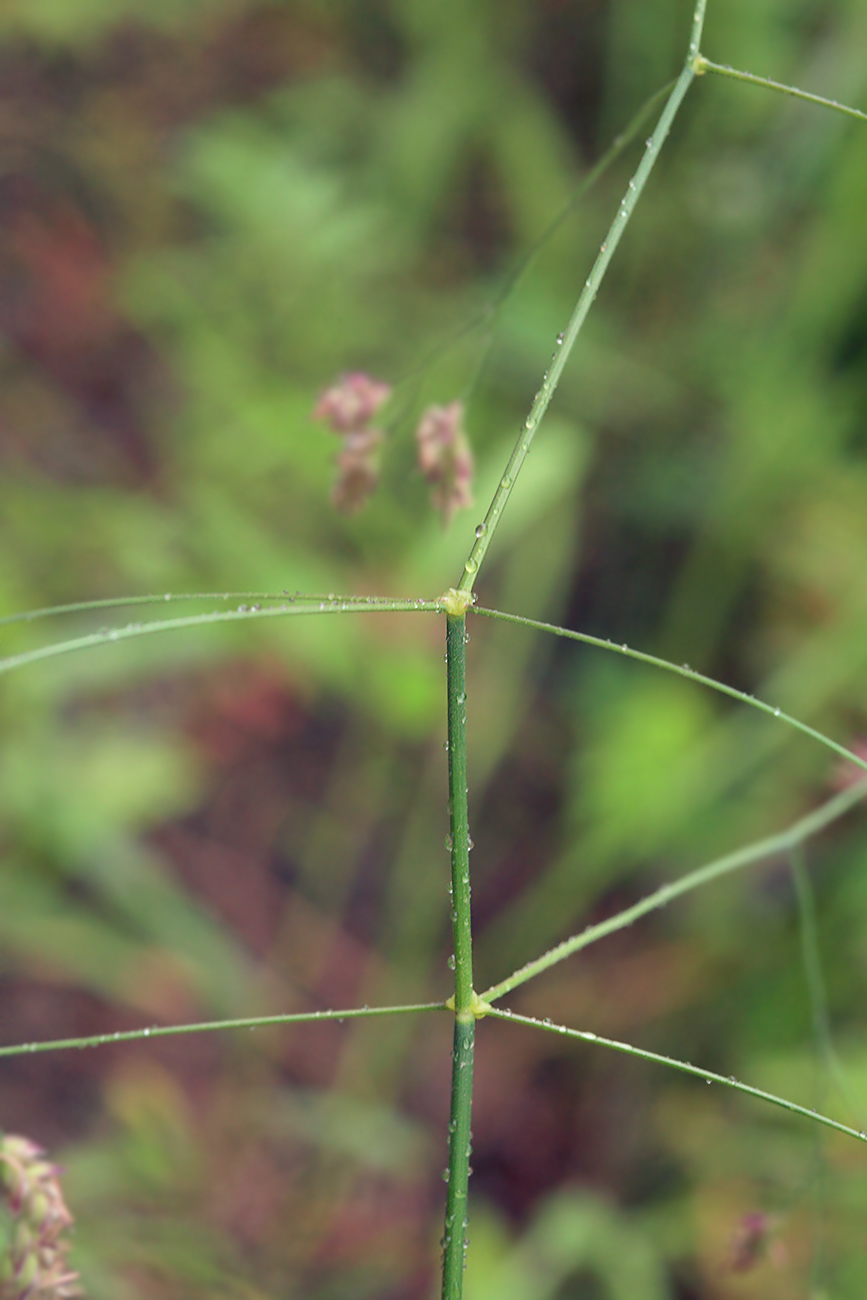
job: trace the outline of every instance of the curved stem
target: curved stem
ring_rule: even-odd
[[[860,1131],[808,1108],[755,1087],[677,1059],[669,1057],[616,1040],[612,1040],[591,1032],[575,1030],[561,1025],[513,1013],[507,1010],[492,1009],[489,1014],[497,1018],[526,1025],[560,1035],[600,1045],[627,1055],[659,1064],[699,1078],[710,1084],[715,1083],[771,1104],[867,1143],[867,1132]]]
[[[439,612],[442,608],[441,600],[414,600],[330,595],[318,597],[300,595],[287,597],[278,604],[265,607],[241,605],[236,610],[220,611],[141,623],[131,623],[119,628],[109,628],[0,659],[0,673],[64,654],[158,633],[220,623],[227,623],[269,618],[322,613],[401,612]]]
[[[786,724],[817,741],[857,767],[867,771],[867,760],[827,736],[776,707],[694,670],[686,664],[681,665],[612,641],[520,616],[474,605],[474,612],[495,619],[546,632],[627,657],[688,679],[741,702]]]
[[[480,997],[485,1003],[492,1002],[568,957],[607,936],[629,926],[648,913],[699,887],[741,868],[770,857],[792,851],[842,816],[867,796],[867,780],[838,794],[822,806],[781,832],[736,851],[699,868],[678,880],[663,886],[627,909],[565,940],[538,958],[530,962],[499,983],[486,990]]]

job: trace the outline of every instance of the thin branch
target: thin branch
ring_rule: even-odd
[[[162,632],[222,623],[240,622],[259,619],[325,613],[442,612],[442,600],[376,598],[331,595],[318,597],[305,595],[288,597],[279,604],[270,606],[242,605],[236,609],[141,623],[130,623],[123,627],[109,628],[0,659],[0,673],[64,654]]]
[[[141,1029],[74,1038],[34,1042],[0,1047],[0,1057],[9,1057],[60,1050],[89,1048],[139,1040],[223,1030],[250,1029],[318,1021],[338,1021],[431,1011],[445,1010],[445,1002],[318,1011],[192,1023],[180,1025],[148,1027]]]
[[[695,76],[695,51],[690,47],[690,55],[668,98],[654,132],[649,139],[638,167],[631,180],[582,290],[565,331],[557,337],[555,351],[508,461],[466,562],[458,590],[468,593],[472,591],[478,573],[509,497],[531,446],[538,427],[552,399],[572,350],[598,292],[612,258],[660,152],[679,108]],[[693,40],[700,34],[706,0],[699,0],[693,27]]]
[[[564,941],[481,994],[483,1002],[492,1002],[568,957],[607,936],[631,925],[638,919],[695,889],[741,868],[770,857],[790,852],[839,818],[867,796],[867,780],[838,794],[819,808],[780,832],[714,861],[659,889],[634,905]]]
[[[483,616],[543,631],[612,652],[675,674],[732,698],[780,721],[817,741],[854,765],[867,772],[867,760],[827,736],[776,707],[694,670],[686,664],[680,665],[612,641],[524,617],[482,607],[474,606],[474,612]]]
[[[697,76],[710,72],[773,90],[844,114],[858,120],[867,121],[867,113],[826,97],[811,93],[795,87],[711,61],[700,55],[695,59],[695,71]]]
[[[523,1024],[549,1032],[602,1046],[630,1056],[660,1064],[701,1079],[710,1084],[715,1083],[771,1104],[867,1143],[867,1132],[857,1130],[817,1112],[765,1091],[680,1060],[659,1054],[589,1032],[576,1030],[547,1021],[542,1021],[505,1010],[493,1009],[488,1014],[497,1018]]]
[[[281,600],[289,596],[290,592],[204,592],[177,594],[170,593],[97,599],[29,610],[0,617],[0,626],[29,622],[43,618],[97,610],[138,606],[207,599],[220,600]],[[296,599],[301,593],[296,593]]]

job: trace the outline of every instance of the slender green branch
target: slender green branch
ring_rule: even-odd
[[[862,1141],[867,1141],[867,1132],[860,1131],[813,1110],[749,1085],[680,1060],[659,1054],[589,1032],[576,1030],[547,1021],[542,1021],[505,1010],[492,1009],[489,1014],[498,1018],[527,1025],[560,1035],[597,1044],[633,1057],[657,1063],[704,1080],[708,1084],[715,1083],[771,1104]]]
[[[442,600],[373,598],[334,595],[315,597],[306,596],[288,597],[279,604],[269,606],[241,605],[236,609],[139,623],[130,623],[123,627],[109,628],[0,659],[0,673],[64,654],[162,632],[215,624],[323,613],[400,612],[442,612]]]
[[[862,1116],[863,1109],[853,1095],[845,1071],[834,1046],[817,932],[815,904],[812,887],[806,865],[803,843],[794,847],[788,856],[798,908],[801,948],[814,1034],[819,1059],[829,1078],[859,1124],[865,1122]]]
[[[486,617],[508,622],[546,632],[618,654],[680,676],[741,702],[782,722],[810,737],[861,769],[867,771],[867,760],[827,736],[776,707],[694,670],[686,664],[680,665],[612,641],[524,617],[482,607],[474,606],[475,612]]]
[[[444,1010],[445,1003],[433,1003],[357,1008],[271,1015],[262,1017],[240,1018],[166,1026],[152,1026],[141,1029],[74,1038],[33,1042],[0,1047],[0,1057],[8,1057],[53,1051],[104,1046],[118,1043],[203,1032],[256,1028],[319,1021],[335,1021]]]
[[[771,857],[790,852],[837,820],[867,796],[867,781],[863,781],[836,795],[822,806],[782,831],[724,856],[689,873],[678,880],[663,886],[642,900],[604,921],[588,927],[584,931],[565,940],[541,956],[515,971],[510,976],[485,991],[481,997],[484,1002],[491,1003],[568,957],[607,936],[631,925],[639,918],[708,883],[741,868]]]
[[[707,0],[697,0],[694,12],[689,45],[688,62],[692,62],[698,58],[703,30]]]
[[[493,344],[497,321],[508,298],[546,244],[551,240],[583,198],[632,141],[651,112],[670,92],[675,84],[675,78],[650,96],[635,114],[621,133],[617,135],[609,148],[579,183],[568,200],[542,233],[526,251],[506,277],[494,297],[474,319],[473,326],[488,322],[485,342],[463,400],[468,406],[483,374]]]
[[[467,1236],[467,1216],[475,1020],[472,960],[471,902],[469,868],[470,847],[467,798],[465,645],[466,639],[466,609],[447,614],[448,756],[452,915],[455,975],[454,1008],[455,1012],[445,1225],[443,1239],[443,1300],[461,1300]],[[455,594],[453,607],[457,610],[463,602]]]
[[[206,599],[221,600],[280,600],[290,595],[289,591],[281,592],[249,592],[203,592],[180,594],[171,593],[98,599],[30,610],[0,617],[0,626],[29,622],[48,617],[107,609],[159,604]]]
[[[656,128],[648,141],[640,163],[629,184],[564,333],[558,336],[556,349],[515,445],[466,562],[458,590],[471,591],[504,508],[530,448],[537,429],[555,392],[566,363],[599,289],[609,264],[658,156],[682,101],[694,77],[694,52],[690,46],[691,53],[669,96]],[[700,0],[694,20],[693,39],[700,33],[704,10],[704,0]]]
[[[725,65],[715,63],[700,55],[696,59],[695,67],[696,75],[712,72],[724,76],[777,91],[796,98],[839,112],[856,119],[867,121],[867,113],[826,97],[811,93],[790,85],[782,83]]]
[[[469,404],[473,390],[486,363],[497,321],[508,298],[541,251],[560,228],[579,202],[632,141],[650,113],[671,90],[675,83],[674,79],[651,95],[637,111],[609,147],[577,185],[561,209],[544,230],[518,258],[489,300],[478,310],[435,343],[411,369],[404,373],[397,386],[399,391],[426,372],[435,361],[473,331],[487,324],[487,340],[464,400]],[[402,411],[386,421],[386,427],[393,428],[400,423],[407,412]],[[408,410],[412,403],[405,404]]]

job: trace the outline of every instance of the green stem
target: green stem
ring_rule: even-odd
[[[663,1065],[699,1078],[708,1083],[715,1083],[771,1104],[862,1141],[867,1141],[867,1132],[860,1131],[806,1107],[797,1104],[755,1087],[677,1059],[669,1057],[616,1040],[612,1040],[591,1032],[575,1030],[549,1021],[542,1021],[505,1010],[491,1009],[488,1014],[497,1018],[541,1029],[558,1035],[596,1044],[640,1059]]]
[[[668,134],[677,111],[695,75],[695,54],[691,43],[689,57],[669,96],[656,128],[648,142],[639,166],[629,184],[564,333],[558,337],[556,349],[515,445],[467,560],[458,591],[471,592],[477,575],[501,516],[530,448],[537,429],[555,392],[571,351],[582,328],[621,237]],[[693,41],[700,33],[705,1],[700,0],[693,25]]]
[[[109,628],[0,659],[0,673],[64,654],[163,632],[216,624],[322,613],[439,612],[443,608],[441,600],[415,600],[331,595],[318,597],[305,596],[287,596],[279,604],[263,607],[241,605],[236,610],[220,611],[141,623],[130,623],[123,627]]]
[[[0,1047],[0,1058],[61,1050],[89,1048],[139,1040],[223,1030],[260,1028],[318,1021],[338,1021],[414,1013],[424,1011],[440,1011],[446,1009],[444,1002],[377,1007],[369,1007],[282,1014],[261,1017],[241,1018],[166,1026],[152,1026],[141,1029],[66,1039],[41,1041]]]
[[[834,1046],[817,932],[815,903],[802,845],[798,845],[790,852],[789,861],[798,909],[802,955],[814,1034],[818,1055],[824,1069],[853,1116],[861,1124],[865,1122],[860,1104],[854,1096],[847,1080],[846,1073]]]
[[[475,1018],[473,980],[469,852],[470,848],[467,799],[465,642],[466,638],[466,613],[447,614],[448,755],[452,914],[455,974],[454,1008],[455,1012],[445,1226],[443,1238],[443,1300],[461,1300],[466,1242]]]
[[[718,64],[707,59],[703,56],[697,56],[695,69],[697,76],[710,72],[777,91],[802,100],[825,107],[863,121],[867,121],[867,113],[826,97],[807,92],[801,89],[725,65]]]
[[[827,736],[776,707],[694,670],[685,664],[681,665],[612,641],[520,616],[476,606],[474,612],[487,617],[546,632],[624,656],[680,676],[735,699],[788,725],[817,741],[857,767],[867,771],[867,760]]]
[[[483,1002],[490,1003],[589,945],[634,923],[637,919],[687,893],[736,870],[761,860],[792,851],[843,815],[867,796],[867,782],[860,783],[838,794],[819,808],[781,832],[725,856],[690,873],[678,880],[664,886],[625,910],[565,940],[546,953],[522,967],[480,995]]]

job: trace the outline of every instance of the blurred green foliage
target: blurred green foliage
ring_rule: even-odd
[[[483,308],[643,100],[679,70],[692,6],[679,0],[197,0],[10,0],[0,13],[0,188],[0,613],[122,593],[269,589],[435,596],[456,580],[480,516],[642,145],[640,139],[572,212],[492,319]],[[446,996],[449,984],[442,633],[438,618],[382,615],[299,619],[185,632],[53,661],[1,681],[0,1037],[6,1043],[194,1018]],[[831,113],[707,76],[692,89],[512,499],[478,589],[482,603],[578,628],[693,664],[853,744],[867,729],[867,241],[867,135]],[[78,1228],[76,1260],[93,1298],[425,1297],[434,1294],[448,1090],[448,1024],[424,1022],[323,1025],[2,1062],[0,1122],[59,1151]],[[467,1292],[474,1298],[863,1297],[866,1176],[860,1148],[647,1067],[489,1023],[480,1025],[473,1185],[478,1199]],[[727,702],[594,652],[471,618],[469,722],[479,987],[662,880],[785,824],[822,798],[833,775],[823,750]],[[783,862],[720,883],[526,986],[512,1005],[684,1057],[853,1120],[817,1064],[792,884]],[[857,0],[709,0],[706,55],[865,107],[867,13]],[[810,849],[829,1009],[838,1049],[867,1116],[865,835],[857,813]],[[317,394],[340,371],[360,368],[398,385],[379,491],[364,512],[345,519],[328,504],[336,440],[309,419]],[[467,398],[479,507],[442,530],[413,462],[412,428],[424,404]],[[61,634],[37,623],[2,628],[4,654]],[[740,1268],[737,1235],[747,1215],[765,1216],[754,1258]],[[76,616],[64,631],[107,622]]]

